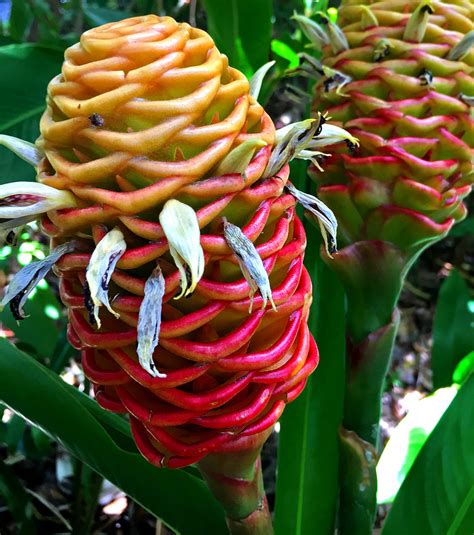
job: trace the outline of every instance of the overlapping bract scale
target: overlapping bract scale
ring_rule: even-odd
[[[418,42],[408,26],[413,13],[421,6],[420,0],[369,1],[361,5],[359,1],[343,0],[338,21],[348,41],[349,48],[335,55],[325,46],[322,62],[329,67],[350,77],[351,81],[344,86],[342,95],[333,90],[326,91],[324,80],[317,86],[315,109],[327,111],[334,121],[338,121],[360,140],[360,149],[349,155],[341,151],[326,162],[326,173],[312,173],[319,186],[319,195],[335,212],[339,222],[341,245],[357,241],[380,239],[392,242],[405,252],[412,253],[447,233],[453,222],[464,218],[465,210],[462,200],[469,192],[473,181],[472,155],[474,124],[466,95],[474,94],[474,51],[471,46],[461,58],[450,59],[450,53],[474,27],[474,6],[470,0],[425,1],[431,11],[425,30]]]
[[[295,215],[295,198],[284,191],[288,176],[288,165],[275,177],[262,179],[275,140],[274,124],[249,92],[249,81],[239,72],[229,66],[206,33],[165,17],[148,16],[113,23],[85,32],[80,43],[67,50],[62,73],[49,84],[47,109],[41,122],[41,146],[45,152],[38,178],[44,184],[73,192],[79,201],[76,208],[51,211],[42,222],[54,245],[74,237],[77,250],[63,256],[56,266],[62,298],[69,311],[69,338],[83,353],[84,371],[94,384],[97,401],[108,410],[129,414],[135,439],[141,452],[154,464],[177,467],[196,462],[208,453],[238,448],[248,436],[267,431],[279,417],[285,405],[300,393],[310,372],[317,366],[318,352],[306,324],[311,298],[311,282],[302,262],[306,237],[301,223]],[[173,299],[179,291],[180,277],[158,218],[165,201],[174,198],[196,210],[205,260],[204,274],[190,298]],[[127,245],[113,272],[109,289],[110,303],[119,320],[100,307],[101,329],[90,324],[84,301],[85,272],[96,244],[113,228],[121,230]],[[147,278],[159,263],[165,282],[159,342],[153,361],[161,375],[153,378],[140,364],[136,353],[138,316]],[[262,297],[257,295],[249,314],[249,287],[223,234],[223,217],[240,228],[257,249],[269,278],[276,309],[262,307]],[[230,151],[250,139],[257,139],[255,153],[245,171],[218,176],[216,169]]]

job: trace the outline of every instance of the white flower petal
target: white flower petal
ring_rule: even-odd
[[[27,216],[38,216],[50,210],[54,210],[76,206],[76,201],[74,195],[67,191],[60,190],[40,183],[32,182],[16,182],[5,184],[0,186],[0,219],[6,219],[21,218]]]
[[[324,119],[320,113],[317,119],[309,119],[295,123],[281,129],[276,132],[276,144],[273,150],[263,175],[264,178],[274,176],[302,150],[306,149],[314,136],[318,135]]]
[[[44,156],[44,153],[37,148],[34,144],[15,137],[3,134],[0,134],[0,145],[3,145],[32,166],[37,167],[39,163]]]
[[[332,254],[337,252],[337,220],[333,212],[320,200],[316,197],[306,193],[302,192],[296,188],[288,181],[285,187],[294,198],[307,210],[308,214],[316,218],[320,228],[328,256],[332,258]]]
[[[159,377],[164,378],[167,374],[160,373],[155,366],[153,359],[153,353],[158,344],[161,322],[162,306],[162,302],[165,291],[165,281],[161,270],[158,265],[146,281],[144,293],[144,298],[140,307],[138,320],[137,335],[138,345],[137,349],[140,365],[153,377]]]
[[[354,146],[359,146],[359,142],[357,138],[342,128],[329,123],[322,124],[321,132],[311,140],[307,147],[307,149],[313,150],[342,142],[350,143]]]
[[[250,287],[250,294],[249,292],[250,302],[249,313],[251,313],[253,305],[253,296],[258,288],[263,299],[262,305],[262,309],[266,307],[269,300],[273,309],[277,310],[273,298],[269,278],[264,266],[261,258],[253,243],[247,238],[239,227],[230,223],[224,218],[224,235],[226,242],[237,258],[242,272]]]
[[[164,206],[159,216],[159,219],[166,237],[168,241],[170,253],[173,258],[181,276],[181,292],[174,298],[177,299],[190,295],[195,289],[204,272],[204,253],[200,243],[200,232],[199,223],[195,211],[189,206],[172,198]]]
[[[117,319],[120,315],[112,309],[109,302],[108,293],[109,283],[114,270],[117,263],[126,250],[126,244],[123,234],[118,228],[115,228],[103,237],[97,245],[90,259],[86,272],[86,277],[91,303],[86,297],[86,305],[98,328],[100,328],[101,324],[99,316],[99,307],[103,304]]]

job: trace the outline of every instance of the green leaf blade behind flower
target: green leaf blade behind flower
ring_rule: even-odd
[[[316,289],[308,326],[317,341],[320,357],[318,368],[308,381],[304,390],[296,400],[287,406],[282,416],[279,438],[278,471],[275,516],[275,535],[334,535],[339,489],[338,485],[339,467],[339,429],[342,421],[345,371],[345,341],[344,292],[337,277],[322,260],[319,254],[321,242],[317,232],[308,226],[307,231],[308,245],[306,250],[305,263]]]
[[[47,84],[51,79],[60,72],[63,56],[62,52],[31,44],[13,44],[0,47],[0,78],[2,82],[0,92],[0,133],[23,139],[27,141],[34,142],[39,135],[39,121],[44,110]],[[35,171],[32,167],[5,148],[0,146],[0,183],[4,183],[23,180],[35,180]]]
[[[406,477],[416,458],[434,428],[454,398],[457,392],[457,386],[439,389],[431,395],[418,401],[396,427],[384,449],[377,464],[377,479],[378,483],[377,494],[377,503],[392,503],[401,485]]]
[[[383,528],[382,535],[418,535],[422,533],[429,535],[472,535],[474,524],[474,457],[471,452],[474,440],[474,374],[462,386],[430,436],[414,463],[399,491]]]
[[[207,490],[203,482],[184,470],[159,469],[151,465],[137,452],[130,449],[131,442],[127,424],[119,416],[107,413],[94,402],[63,381],[56,375],[4,340],[0,340],[0,401],[62,443],[70,452],[120,488],[146,509],[162,519],[166,524],[184,535],[202,535],[226,533],[224,516],[221,508]],[[21,379],[21,388],[17,387]]]
[[[219,0],[203,0],[207,15],[208,30],[220,51],[228,56],[230,65],[242,71],[249,77],[259,68],[269,60],[270,46],[272,30],[272,15],[273,9],[271,0],[230,0],[226,2]]]
[[[434,389],[451,385],[453,373],[459,361],[474,348],[474,311],[470,306],[471,299],[468,286],[459,272],[453,269],[442,285],[440,290],[434,319],[433,332],[432,364]]]

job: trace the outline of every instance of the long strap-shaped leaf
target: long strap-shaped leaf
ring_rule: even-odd
[[[344,293],[336,275],[324,264],[319,255],[321,241],[313,224],[305,220],[308,243],[305,258],[305,264],[312,278],[314,287],[314,298],[309,321],[309,326],[318,344],[320,359],[317,370],[308,381],[304,391],[294,402],[288,405],[281,419],[281,430],[279,436],[278,473],[275,515],[275,535],[334,535],[334,530],[338,496],[339,446],[339,428],[342,420],[345,373],[344,369],[345,353]],[[298,163],[292,167],[292,176],[297,177]]]
[[[55,437],[73,454],[120,488],[149,511],[180,533],[192,535],[226,534],[226,527],[222,509],[207,490],[203,481],[182,470],[159,469],[149,464],[140,454],[130,451],[128,437],[120,431],[123,423],[120,417],[109,414],[105,420],[96,416],[103,412],[97,405],[91,411],[91,400],[64,382],[55,374],[4,340],[0,340],[0,400],[14,411]]]
[[[474,526],[474,457],[473,453],[474,437],[474,374],[471,375],[463,385],[425,444],[398,493],[383,530],[383,535],[417,535],[421,533],[428,535],[472,535]]]

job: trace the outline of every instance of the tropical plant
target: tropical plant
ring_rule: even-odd
[[[250,533],[297,534],[371,533],[379,480],[377,528],[383,523],[383,533],[471,535],[473,528],[473,424],[472,279],[469,264],[472,217],[449,229],[466,214],[463,202],[471,182],[472,118],[472,5],[466,1],[344,2],[339,12],[324,0],[231,0],[223,11],[221,1],[129,0],[11,0],[0,34],[0,226],[5,244],[0,250],[0,281],[6,286],[1,334],[11,341],[0,340],[0,452],[1,531],[44,532],[44,510],[69,533],[88,533],[97,528],[101,490],[111,483],[129,495],[128,518],[134,523],[133,501],[157,517],[156,532],[193,534]],[[427,377],[406,397],[420,399],[393,431],[382,456],[378,432],[380,395],[384,392],[383,440],[387,440],[387,403],[394,403],[404,383],[398,358],[410,322],[406,297],[411,293],[424,303],[425,359],[432,340],[433,387]],[[69,508],[57,507],[25,477],[24,465],[46,475],[51,458],[71,482]],[[389,363],[398,320],[397,301],[410,267],[401,303],[402,328],[393,365]],[[434,286],[427,292],[416,288],[428,265]],[[439,281],[450,273],[440,290],[432,330],[430,326]],[[449,232],[450,238],[440,245],[421,253]],[[337,220],[315,193],[336,212]]]

